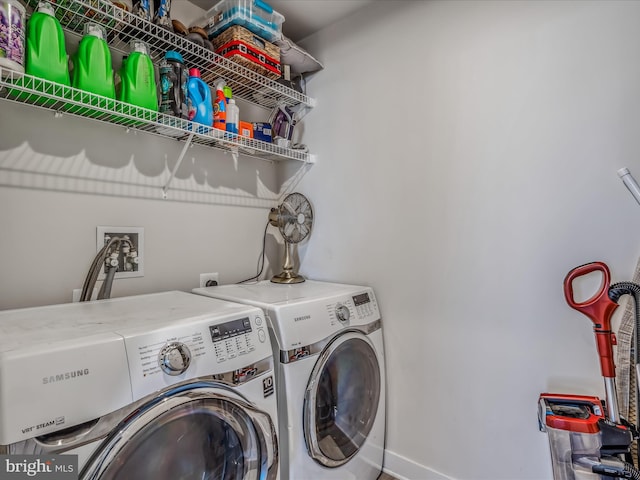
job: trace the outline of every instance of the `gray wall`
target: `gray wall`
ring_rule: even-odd
[[[515,479],[551,479],[547,437],[537,430],[536,407],[539,392],[548,391],[604,395],[590,321],[565,305],[561,282],[570,268],[599,259],[609,264],[614,280],[630,280],[640,251],[640,208],[617,177],[617,169],[627,166],[640,178],[640,2],[374,1],[370,8],[307,39],[303,44],[327,66],[310,81],[310,93],[320,105],[307,118],[305,139],[319,155],[319,162],[304,179],[301,189],[314,200],[317,214],[316,230],[305,248],[304,270],[313,277],[373,285],[383,312],[388,366],[388,428],[386,467],[404,478]]]

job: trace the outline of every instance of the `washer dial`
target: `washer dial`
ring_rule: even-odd
[[[344,305],[340,304],[339,303],[336,307],[335,312],[337,318],[343,323],[348,321],[350,317],[350,311],[348,307]]]
[[[188,369],[191,361],[191,354],[189,348],[184,343],[178,342],[173,342],[164,346],[159,353],[159,363],[162,370],[168,375],[175,376],[182,374]]]

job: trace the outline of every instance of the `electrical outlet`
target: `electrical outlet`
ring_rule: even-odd
[[[199,282],[200,287],[202,287],[217,286],[218,284],[219,276],[217,272],[213,273],[206,273],[200,274],[200,284]]]
[[[117,260],[118,264],[118,269],[115,274],[115,279],[124,278],[140,277],[144,276],[144,228],[140,227],[128,227],[98,226],[97,230],[96,245],[98,253],[112,238],[117,237],[123,239],[120,243]],[[106,266],[103,264],[98,279],[103,281],[106,276]]]
[[[73,289],[72,294],[72,302],[75,303],[80,301],[80,298],[82,293],[82,289],[78,288],[80,289]],[[92,300],[96,300],[97,298],[98,292],[98,288],[94,288],[92,292],[91,299]]]

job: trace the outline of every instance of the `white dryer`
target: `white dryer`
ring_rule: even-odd
[[[277,407],[274,385],[273,361],[263,312],[258,308],[198,296],[183,292],[166,292],[108,300],[5,311],[0,312],[0,454],[77,454],[81,479],[108,480],[139,479],[190,480],[209,478],[229,480],[278,479]]]
[[[285,285],[265,281],[249,285],[230,285],[193,289],[195,293],[262,307],[267,317],[275,350],[279,351],[276,372],[280,426],[279,433],[281,448],[281,474],[283,479],[300,480],[376,480],[380,474],[383,464],[385,429],[385,364],[380,312],[372,288],[312,281],[299,284]]]

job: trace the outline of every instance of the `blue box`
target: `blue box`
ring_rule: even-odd
[[[270,143],[272,142],[272,124],[265,122],[252,122],[253,128],[253,137],[254,139]]]

